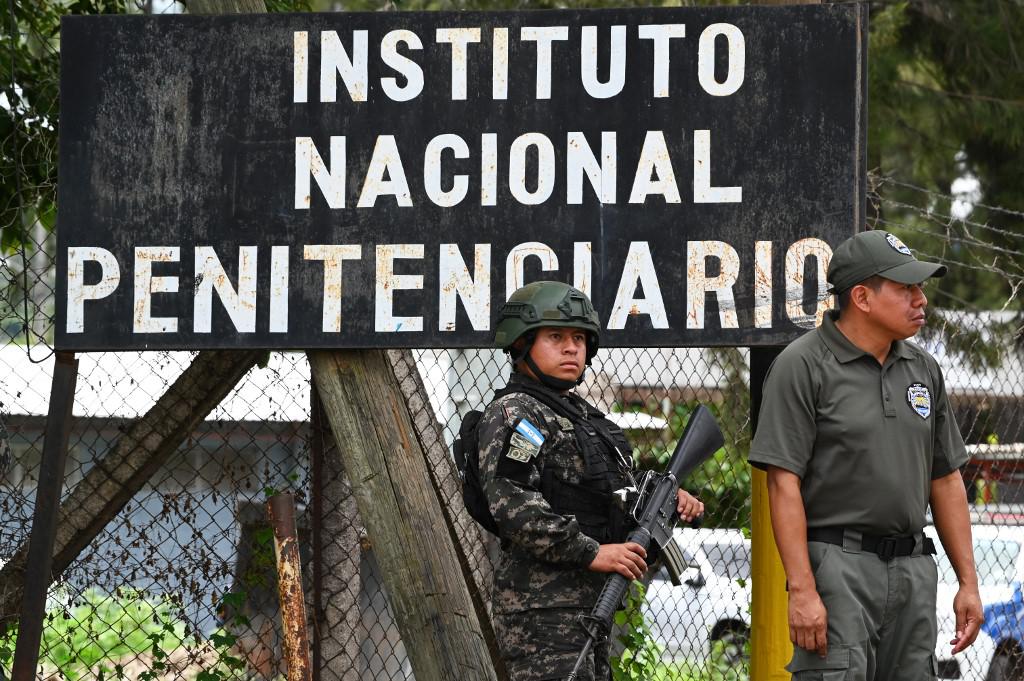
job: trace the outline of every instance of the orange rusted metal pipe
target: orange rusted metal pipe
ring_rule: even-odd
[[[272,496],[267,502],[268,512],[274,534],[274,541],[277,566],[278,588],[283,636],[283,650],[287,681],[311,681],[310,650],[302,582],[301,564],[295,518],[295,504],[293,495],[284,493]]]

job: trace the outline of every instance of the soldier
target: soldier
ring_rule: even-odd
[[[953,654],[974,643],[982,619],[965,488],[959,469],[969,459],[948,402],[939,364],[919,346],[906,341],[924,325],[926,299],[920,283],[945,274],[945,266],[918,261],[897,237],[881,231],[865,231],[838,246],[828,268],[828,280],[838,299],[838,310],[828,312],[821,326],[785,348],[769,371],[749,462],[767,470],[771,521],[788,581],[790,638],[796,647],[788,669],[795,680],[833,678],[856,681],[936,679],[936,571],[933,543],[922,532],[929,503],[938,533],[961,584],[954,602],[956,625]]]
[[[587,638],[577,619],[593,608],[608,573],[616,572],[630,579],[639,579],[647,569],[645,550],[636,543],[622,543],[628,531],[625,515],[612,503],[611,492],[631,484],[631,449],[621,430],[571,390],[579,384],[599,345],[600,319],[588,298],[576,289],[558,282],[536,282],[515,291],[500,311],[494,343],[511,355],[513,370],[508,387],[498,391],[481,418],[479,429],[481,479],[488,506],[498,527],[502,552],[495,568],[493,610],[498,645],[512,681],[537,681],[567,677]],[[596,647],[579,678],[601,681],[611,679],[607,642]],[[703,504],[683,490],[679,492],[677,510],[688,521],[703,513]]]

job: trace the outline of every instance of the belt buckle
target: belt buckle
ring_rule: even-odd
[[[893,537],[882,537],[879,541],[876,547],[876,553],[881,560],[888,562],[890,561],[895,557],[898,544],[897,539]]]

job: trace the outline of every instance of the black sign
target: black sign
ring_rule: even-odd
[[[538,278],[567,281],[591,294],[605,328],[604,345],[643,346],[761,345],[785,342],[813,324],[827,306],[824,273],[832,248],[862,224],[865,193],[866,8],[850,5],[481,13],[363,13],[202,17],[66,17],[62,29],[57,347],[68,350],[166,348],[463,347],[489,344],[495,312],[512,290]]]

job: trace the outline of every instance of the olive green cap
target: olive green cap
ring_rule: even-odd
[[[588,363],[597,349],[600,333],[600,323],[599,316],[588,297],[577,289],[564,283],[552,281],[537,281],[515,290],[499,311],[494,343],[497,348],[506,349],[528,331],[545,327],[566,327],[584,329],[593,342],[588,341]]]
[[[948,269],[944,265],[917,260],[906,245],[897,237],[890,233],[879,230],[859,232],[836,247],[829,264],[827,278],[832,293],[841,294],[863,281],[875,275],[903,284],[919,284],[931,277],[943,277]]]

